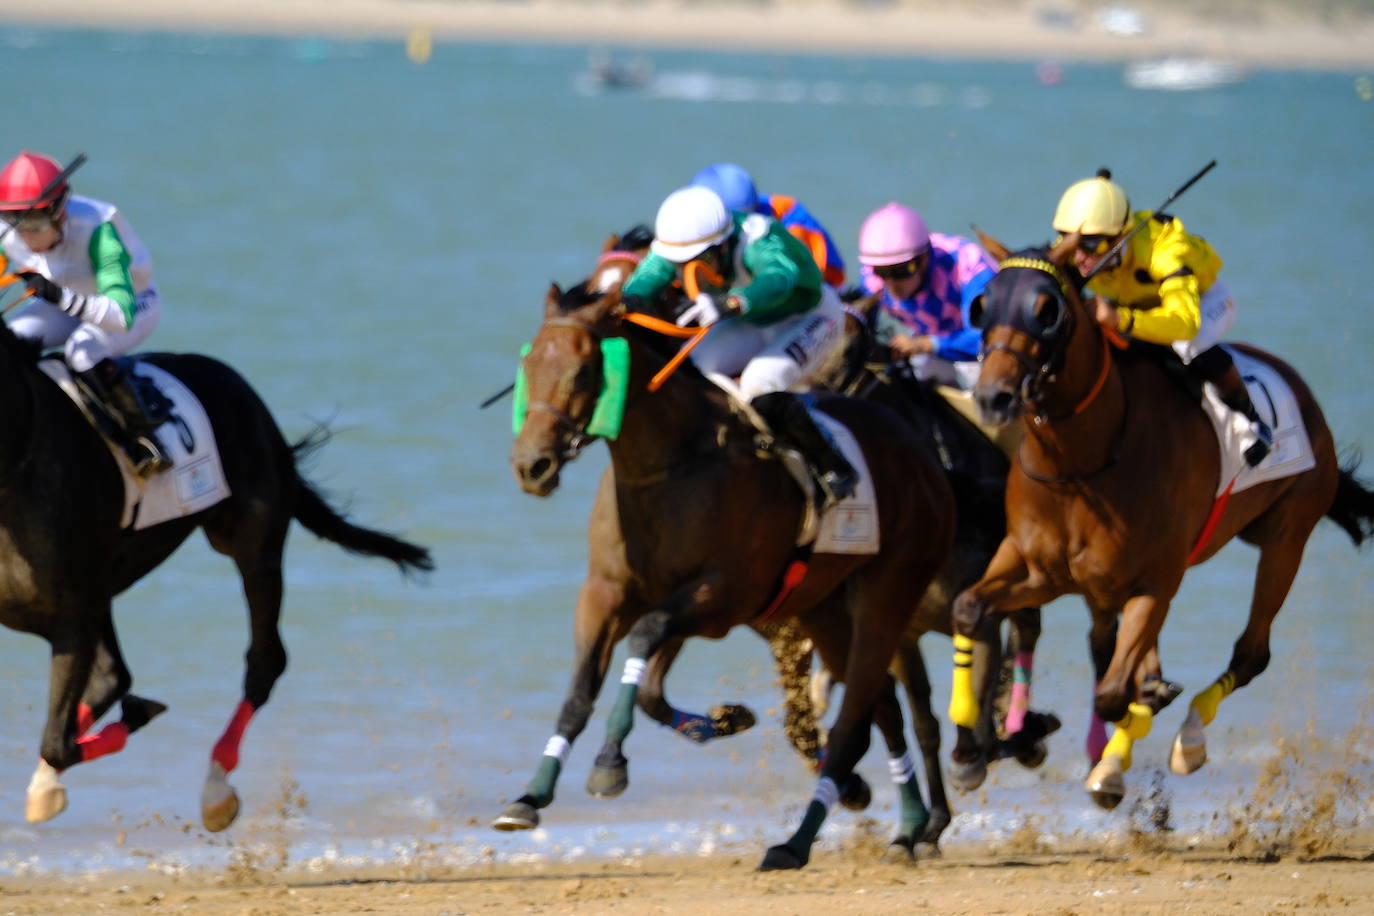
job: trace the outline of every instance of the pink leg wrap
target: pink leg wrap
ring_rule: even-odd
[[[85,734],[94,726],[95,722],[93,711],[87,704],[79,703],[77,710],[77,736],[79,737]]]
[[[1024,726],[1025,715],[1029,710],[1030,682],[1033,665],[1033,654],[1029,652],[1018,652],[1015,659],[1010,701],[1004,725],[1006,733],[1010,735],[1020,732]]]
[[[220,764],[226,773],[235,769],[238,763],[239,747],[247,727],[256,710],[244,699],[237,707],[224,733],[216,744],[212,752],[212,760]]]
[[[1108,742],[1108,738],[1105,722],[1094,712],[1091,718],[1085,745],[1085,749],[1091,764],[1095,764],[1099,761]]]
[[[83,737],[76,741],[81,754],[82,761],[85,762],[123,750],[129,735],[129,728],[122,721],[109,724],[97,734]]]

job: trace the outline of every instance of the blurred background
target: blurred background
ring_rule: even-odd
[[[192,15],[183,29],[70,28],[0,16],[0,44],[12,73],[5,159],[24,149],[91,160],[74,178],[75,191],[117,203],[151,250],[165,311],[150,348],[207,352],[235,366],[257,388],[291,439],[326,421],[336,435],[307,473],[361,521],[431,545],[439,568],[426,582],[405,584],[386,564],[358,561],[298,530],[288,546],[284,630],[291,666],[249,731],[234,779],[246,806],[242,822],[220,838],[199,831],[197,800],[210,748],[239,698],[247,620],[233,568],[198,537],[115,604],[136,691],[171,707],[119,755],[67,773],[70,809],[47,826],[26,826],[21,812],[47,703],[47,645],[32,637],[0,633],[0,871],[221,863],[274,843],[297,861],[397,861],[427,855],[458,862],[651,850],[697,852],[785,837],[810,794],[812,779],[784,745],[767,650],[750,632],[687,648],[668,685],[682,707],[745,700],[761,715],[753,733],[700,748],[641,720],[628,743],[632,788],[614,802],[592,801],[580,788],[604,732],[604,701],[572,757],[543,829],[519,837],[492,833],[485,823],[522,790],[551,731],[570,674],[572,602],[585,565],[585,518],[606,450],[590,448],[547,502],[522,495],[508,471],[509,402],[481,412],[477,403],[512,380],[517,352],[537,326],[546,286],[586,277],[606,235],[652,219],[660,199],[713,160],[744,164],[763,192],[795,195],[829,227],[852,266],[859,222],[890,199],[917,207],[935,231],[968,234],[971,221],[1014,246],[1046,241],[1054,205],[1065,186],[1108,165],[1138,207],[1151,207],[1213,157],[1221,164],[1172,209],[1219,251],[1240,308],[1235,337],[1279,352],[1305,374],[1343,447],[1374,446],[1370,213],[1374,211],[1374,91],[1368,62],[1285,68],[1186,47],[1092,61],[1039,53],[1036,36],[1062,31],[1092,42],[1150,40],[1181,8],[1013,7],[1039,23],[1009,59],[826,51],[693,50],[645,43],[466,41],[411,23],[371,37],[328,37],[326,28],[270,37],[207,29]],[[1171,707],[1138,751],[1131,790],[1167,799],[1175,828],[1203,838],[1244,817],[1262,768],[1280,746],[1309,748],[1293,798],[1333,766],[1367,779],[1367,738],[1373,565],[1333,525],[1320,526],[1275,632],[1271,669],[1221,708],[1207,768],[1187,780],[1163,774],[1168,744],[1184,712]],[[1065,719],[1040,772],[1002,764],[977,796],[960,798],[948,843],[997,841],[1030,824],[1047,845],[1123,834],[1131,812],[1099,813],[1081,793],[1090,683],[1082,603],[1067,599],[1047,608],[1033,698]],[[1188,576],[1162,638],[1165,674],[1196,691],[1222,671],[1246,616],[1255,551],[1237,543]],[[1325,3],[1305,28],[1338,35],[1368,28],[1370,3]],[[948,640],[926,643],[939,710],[947,703]],[[884,823],[893,799],[880,754],[864,761]],[[1369,791],[1340,809],[1343,826],[1365,823]],[[822,838],[837,843],[856,821],[837,815]],[[1229,28],[1220,17],[1195,27],[1219,36]]]

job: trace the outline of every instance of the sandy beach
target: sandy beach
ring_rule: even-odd
[[[521,41],[605,45],[638,48],[679,47],[1041,60],[1126,60],[1172,54],[1206,55],[1253,66],[1360,71],[1374,66],[1374,19],[1352,16],[1323,20],[1284,9],[1257,8],[1243,16],[1183,12],[1182,7],[1141,5],[1140,34],[1113,34],[1093,9],[1076,5],[993,2],[953,5],[920,0],[870,7],[815,0],[783,0],[768,6],[739,3],[691,3],[680,0],[647,0],[637,3],[560,0],[243,0],[237,3],[142,0],[113,4],[92,0],[48,0],[41,4],[0,1],[0,23],[141,30],[153,29],[332,36],[404,37],[417,28],[438,41]]]

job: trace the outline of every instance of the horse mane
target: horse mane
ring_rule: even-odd
[[[0,320],[0,347],[3,347],[7,355],[18,363],[30,365],[36,365],[42,353],[42,344],[40,340],[23,338],[18,337],[4,320]]]

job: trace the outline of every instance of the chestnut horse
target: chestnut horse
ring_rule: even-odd
[[[946,558],[956,522],[952,495],[935,458],[888,409],[867,401],[825,396],[818,405],[848,427],[859,441],[879,496],[881,551],[875,555],[815,554],[808,574],[787,593],[779,589],[792,565],[806,499],[780,461],[759,455],[758,432],[734,413],[724,393],[686,363],[654,393],[647,383],[673,356],[663,337],[635,323],[654,320],[624,312],[617,287],[604,295],[581,285],[563,293],[555,286],[548,293],[543,322],[523,362],[529,407],[512,452],[512,467],[525,492],[545,497],[557,487],[562,466],[593,438],[587,431],[601,397],[606,345],[620,340],[630,356],[622,426],[609,444],[612,471],[604,476],[589,527],[590,571],[579,595],[576,619],[577,663],[557,729],[526,792],[493,822],[499,829],[527,829],[538,824],[538,810],[549,805],[570,745],[585,727],[617,641],[628,638],[629,653],[606,739],[587,787],[594,795],[618,795],[629,782],[622,744],[629,733],[646,662],[662,649],[694,635],[717,638],[771,610],[780,619],[795,617],[829,663],[854,673],[848,684],[818,785],[801,825],[787,843],[769,849],[760,868],[801,868],[841,786],[868,746],[870,722],[878,724],[903,775],[900,843],[910,849],[928,819],[902,738],[901,715],[888,669],[896,641],[908,622],[914,603]],[[839,631],[829,625],[838,615],[847,622]]]
[[[120,528],[125,488],[114,456],[82,412],[37,365],[38,351],[0,323],[0,402],[6,426],[0,450],[0,624],[44,638],[52,647],[50,695],[38,766],[28,790],[26,818],[38,823],[59,815],[68,802],[58,774],[64,769],[121,750],[130,735],[167,707],[129,692],[133,680],[121,653],[112,616],[112,600],[166,560],[199,527],[213,548],[234,560],[248,605],[250,632],[241,699],[214,750],[202,796],[202,821],[209,831],[224,830],[238,814],[239,799],[225,777],[237,765],[243,733],[286,667],[286,652],[279,633],[285,540],[293,518],[317,535],[357,554],[391,560],[404,572],[433,568],[427,549],[351,523],[327,503],[298,471],[299,458],[324,441],[323,433],[289,446],[264,403],[238,372],[220,362],[195,354],[150,354],[140,357],[179,378],[199,399],[209,417],[231,495],[207,509],[139,530]],[[121,719],[91,734],[101,717],[121,700]]]
[[[986,615],[1046,602],[1066,594],[1083,594],[1093,617],[1090,642],[1099,679],[1094,698],[1095,715],[1117,727],[1085,785],[1099,806],[1112,809],[1123,798],[1133,743],[1148,734],[1154,717],[1179,691],[1162,679],[1157,638],[1187,567],[1210,557],[1237,535],[1261,551],[1248,618],[1224,674],[1194,697],[1171,751],[1170,767],[1177,773],[1192,773],[1206,762],[1205,731],[1222,699],[1260,674],[1270,662],[1269,631],[1298,570],[1305,543],[1323,515],[1339,523],[1357,545],[1374,531],[1374,495],[1354,477],[1354,464],[1342,470],[1321,410],[1300,376],[1280,359],[1250,346],[1236,348],[1271,365],[1293,388],[1316,460],[1311,470],[1252,486],[1213,506],[1221,473],[1215,431],[1192,395],[1164,367],[1172,351],[1135,345],[1126,354],[1115,353],[1106,331],[1094,320],[1081,294],[1082,283],[1070,262],[1078,238],[1070,235],[1051,250],[1031,249],[1010,257],[1004,246],[984,237],[985,247],[1003,262],[980,303],[984,357],[975,397],[985,419],[1002,424],[1023,418],[1026,432],[1007,486],[1008,533],[981,580],[960,595],[955,605],[956,630],[970,637]]]

